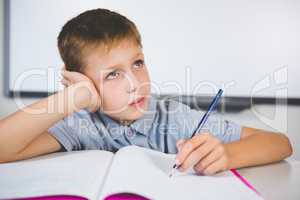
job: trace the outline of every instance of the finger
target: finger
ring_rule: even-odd
[[[82,75],[80,74],[76,74],[79,72],[73,72],[65,70],[61,72],[63,73],[62,74],[63,78],[71,82],[72,83],[80,82],[81,81],[86,80],[80,76]]]
[[[212,152],[215,147],[218,143],[217,144],[217,140],[210,140],[212,141],[207,141],[196,149],[196,150],[191,153],[181,165],[180,169],[178,170],[183,171],[184,171],[189,168],[197,164],[197,163],[211,152]]]
[[[65,79],[62,79],[61,82],[63,85],[67,86],[71,85],[71,82]]]
[[[185,139],[181,139],[177,141],[176,146],[178,150],[179,151],[180,151],[182,147],[186,140]]]
[[[69,80],[74,83],[84,81],[89,81],[94,82],[91,80],[85,75],[79,72],[77,72],[65,70],[66,71],[62,71],[62,73],[63,77]]]
[[[68,75],[66,74],[66,70],[61,70],[61,74],[63,78],[68,79]]]
[[[65,79],[61,79],[60,82],[64,85],[66,86],[67,85],[66,81],[67,82]]]
[[[184,143],[185,141],[185,139],[181,139],[177,141],[176,144],[178,146]]]
[[[73,84],[74,83],[73,79],[67,76],[63,75],[62,80],[65,79],[69,84]]]
[[[182,146],[176,157],[175,163],[178,165],[182,164],[185,160],[197,147],[201,145],[208,139],[208,135],[204,134],[200,134],[202,135],[197,135],[190,139],[185,142]]]
[[[60,73],[63,77],[64,72],[65,74],[66,69],[63,67],[60,72]]]
[[[66,70],[62,70],[61,72],[62,76],[66,77],[70,77],[71,76],[73,72]]]
[[[204,175],[212,175],[218,172],[223,170],[223,166],[225,161],[225,156],[223,156],[217,160],[207,167],[203,172]]]
[[[224,150],[223,146],[219,146],[216,148],[205,157],[199,162],[194,166],[194,170],[198,172],[203,172],[207,167],[220,158],[224,154]]]

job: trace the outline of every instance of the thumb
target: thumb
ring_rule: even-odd
[[[176,146],[178,150],[179,151],[180,151],[182,147],[186,140],[185,139],[181,139],[176,142]]]

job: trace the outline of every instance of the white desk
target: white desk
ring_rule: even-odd
[[[300,161],[293,159],[285,159],[287,160],[276,163],[267,165],[239,169],[238,172],[263,196],[267,200],[300,200]],[[60,153],[55,153],[46,155],[32,159],[42,159],[55,156],[66,154],[74,153],[76,152],[64,152]]]
[[[289,159],[288,160],[277,163],[256,167],[252,167],[240,169],[238,171],[247,181],[257,189],[266,200],[300,200],[300,161]],[[53,157],[62,156],[65,154],[79,153],[74,151],[74,152],[55,153],[42,156],[31,159],[32,160],[38,160],[45,159]],[[26,160],[21,162],[27,162]]]
[[[247,168],[242,169],[238,170],[240,174],[248,180],[261,194],[266,200],[300,200],[300,161],[290,159],[286,159],[288,160],[277,163],[263,166]]]

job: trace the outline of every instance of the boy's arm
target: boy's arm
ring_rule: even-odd
[[[95,90],[94,85],[88,81],[84,81],[72,85],[57,93],[39,101],[16,112],[5,118],[0,120],[0,163],[5,162],[23,159],[47,153],[58,151],[62,147],[51,135],[47,133],[47,129],[51,127],[53,124],[72,113],[90,105],[91,96]]]
[[[234,168],[239,168],[249,166],[260,165],[269,163],[279,161],[291,155],[292,153],[292,147],[290,143],[288,138],[283,134],[279,133],[269,132],[253,128],[245,127],[242,129],[241,140],[237,141],[231,143],[225,144],[225,148],[228,154],[229,160],[229,169]]]
[[[21,151],[20,152],[13,155],[6,155],[1,161],[0,159],[0,163],[4,162],[8,162],[26,159],[45,154],[61,151],[63,150],[63,146],[50,134],[48,132],[44,132],[39,136],[35,139]]]

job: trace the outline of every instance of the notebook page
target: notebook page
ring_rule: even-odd
[[[171,179],[168,175],[171,167],[174,161],[174,155],[170,155],[134,146],[123,148],[123,149],[115,155],[109,174],[103,188],[103,192],[101,199],[112,194],[127,192],[139,194],[152,199],[224,199],[224,197],[232,199],[243,199],[247,200],[262,199],[243,184],[234,176],[229,172],[218,174],[214,176],[197,176],[191,171],[187,173],[177,173]]]
[[[0,164],[0,199],[30,197],[37,196],[60,195],[75,195],[94,199],[99,192],[103,180],[110,166],[113,154],[109,152],[94,150],[88,151],[80,151],[57,153],[39,157],[29,160]]]

